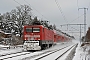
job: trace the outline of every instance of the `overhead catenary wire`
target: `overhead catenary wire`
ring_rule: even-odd
[[[13,0],[13,1],[15,2],[21,6],[23,5],[18,2],[19,1]],[[33,15],[32,15],[33,17],[35,16]],[[22,8],[21,9],[24,11]]]
[[[26,3],[36,11],[43,17],[48,20],[48,18],[46,17],[36,9],[29,4],[31,3],[29,3],[25,0],[24,0]]]
[[[66,18],[62,11],[61,7],[60,6],[56,0],[55,0],[60,10],[60,12],[61,12],[64,19],[65,21],[66,19]],[[45,18],[48,19],[40,13],[40,12],[30,5],[30,3],[29,3],[25,0],[24,1],[28,4],[29,4],[30,7],[34,8],[34,10],[35,10]],[[20,5],[22,5],[20,3],[15,0],[14,1]]]
[[[68,21],[67,21],[65,16],[60,5],[59,4],[57,0],[55,0],[56,4],[58,7],[58,8],[62,15],[65,21],[69,24]],[[72,28],[78,31],[78,30],[72,27],[70,28]],[[79,18],[79,17],[78,16],[78,18]],[[76,19],[75,18],[75,20],[76,20]],[[74,21],[74,20],[73,19],[73,21]]]
[[[89,9],[90,7],[90,1],[87,8]]]
[[[18,1],[14,0],[12,0],[21,6],[22,4],[21,5]],[[34,17],[35,17],[35,15],[31,15]],[[23,10],[22,7],[21,9]]]
[[[79,4],[78,6],[79,2],[78,0],[77,0],[77,4],[78,16],[79,17]],[[79,18],[77,19],[79,20]]]
[[[58,8],[61,13],[62,16],[67,23],[69,22],[67,21],[65,16],[60,5],[57,0],[55,0],[55,2]]]
[[[70,23],[75,22],[73,21],[80,20],[78,19],[84,15],[85,14],[83,14],[79,16],[79,1],[77,0],[77,7],[78,13],[78,17],[71,21]]]
[[[79,4],[78,6],[79,2],[78,0],[77,1],[77,8],[79,8]]]
[[[23,5],[21,4],[15,0],[12,0],[15,2],[21,6]],[[22,8],[21,9],[24,11]]]
[[[29,4],[26,0],[24,0],[31,8],[32,10],[32,8],[42,16],[41,18],[42,22],[44,17],[46,19],[44,20],[50,23],[49,19],[39,12],[38,10],[31,6],[30,2]],[[33,13],[32,14],[33,18],[36,17],[36,15]],[[18,1],[14,0],[14,1],[20,5],[21,5]],[[37,17],[41,17],[39,16],[37,16]],[[43,18],[42,19],[42,17],[43,17]],[[54,23],[53,22],[53,24],[54,24]]]
[[[87,8],[88,8],[88,10],[89,10],[90,6],[90,1],[89,4]],[[90,11],[88,11],[86,11],[88,12]],[[88,14],[90,13],[87,13]]]
[[[85,14],[81,14],[83,15],[79,16],[70,22],[71,23],[77,20],[83,16]]]
[[[61,13],[65,21],[69,24],[67,20],[66,19],[65,15],[63,14],[62,9],[57,0],[55,0],[56,3],[59,9],[59,10]],[[72,27],[70,28],[72,28],[76,30],[78,30]],[[78,16],[78,18],[79,18],[79,17]]]
[[[20,3],[15,0],[12,0],[15,2],[20,5],[22,5]]]

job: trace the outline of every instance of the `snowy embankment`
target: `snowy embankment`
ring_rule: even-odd
[[[74,47],[69,51],[68,51],[66,55],[67,55],[65,59],[63,60],[72,60],[74,56],[76,48],[78,48],[76,47],[78,46]]]
[[[65,55],[62,55],[64,56],[60,59],[58,60],[72,60],[75,54],[75,53],[77,46],[74,47],[68,51]],[[80,43],[76,40],[72,40],[72,43],[75,44]]]
[[[81,43],[79,43],[77,48],[76,49],[74,58],[71,60],[90,60],[90,44],[86,44],[83,46],[81,46]]]
[[[9,60],[12,60],[15,59],[18,60],[18,59],[21,59],[21,60],[27,58],[27,60],[28,60],[28,58],[30,58],[31,56],[33,56],[33,55],[37,55],[46,51],[53,51],[53,50],[57,50],[57,49],[63,48],[65,46],[71,45],[78,42],[76,40],[73,40],[72,42],[63,42],[63,43],[57,43],[55,46],[51,47],[52,48],[46,49],[47,50],[37,51],[37,52],[34,52],[30,54],[27,54],[27,55],[21,55],[21,56],[17,56],[17,57],[11,58]],[[75,57],[76,57],[76,53],[75,52],[76,51],[76,48],[72,48],[71,50],[67,52],[62,58],[64,58],[64,59],[60,59],[60,60],[72,60],[73,58],[74,57],[75,60],[76,60]],[[6,50],[0,50],[1,53],[0,53],[0,55],[10,54],[10,53],[21,52],[23,50],[23,48],[7,49]],[[55,55],[54,56],[55,57]],[[50,57],[50,58],[52,58]],[[49,58],[48,59],[49,60]],[[2,47],[3,47],[3,46]],[[5,46],[4,46],[5,47]],[[78,47],[77,47],[78,48]],[[62,52],[61,52],[62,53]],[[59,53],[60,54],[60,53]],[[75,54],[74,54],[75,53]],[[74,56],[75,55],[75,56]],[[52,60],[53,60],[53,59]]]
[[[28,60],[27,58],[31,58],[30,57],[34,55],[37,56],[37,55],[46,51],[51,51],[59,49],[69,45],[72,45],[74,43],[70,42],[66,42],[62,43],[59,43],[56,45],[48,49],[40,51],[35,52],[28,54],[24,55],[20,55],[16,57],[10,58],[7,60],[12,60],[17,59],[15,60],[21,59],[21,60],[26,58]],[[24,50],[20,48],[14,48],[16,49],[12,49],[0,50],[0,53],[1,51],[0,55],[3,55],[13,53]],[[15,55],[14,53],[13,55]],[[11,55],[10,54],[10,56],[11,56]],[[54,54],[54,56],[55,56],[55,55]],[[5,57],[6,57],[6,56],[5,55]],[[51,57],[50,56],[50,58],[51,58]],[[29,60],[30,60],[31,59],[29,59]],[[48,58],[48,60],[49,60],[49,59]],[[53,59],[52,58],[52,60],[53,60]]]
[[[3,55],[12,53],[21,52],[22,52],[23,48],[22,48],[20,44],[20,46],[16,48],[15,46],[4,45],[0,45],[0,56]],[[6,48],[10,47],[10,49],[8,49]]]

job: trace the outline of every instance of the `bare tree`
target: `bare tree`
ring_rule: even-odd
[[[56,30],[56,25],[54,23],[53,28],[54,29]]]
[[[23,25],[25,25],[28,20],[30,23],[31,17],[31,15],[30,14],[32,9],[27,5],[23,5],[16,7],[17,9],[17,17],[18,25],[20,33],[20,37],[22,34]]]
[[[13,9],[11,12],[11,19],[14,20],[12,21],[17,20],[17,13],[16,9]]]
[[[90,42],[90,27],[89,27],[85,37],[86,37],[85,41],[88,42]]]
[[[10,13],[8,12],[6,12],[5,18],[6,20],[10,20]]]
[[[7,27],[8,28],[7,26],[9,26],[9,28],[11,28],[11,31],[13,29],[15,33],[15,31],[19,31],[20,32],[20,37],[22,34],[23,25],[28,24],[31,22],[32,19],[31,19],[31,11],[32,9],[28,5],[21,5],[21,6],[17,6],[16,9],[11,10],[11,12],[7,12],[5,14],[3,14],[3,17],[2,20],[3,20],[3,23],[6,23],[3,25],[3,27]],[[14,28],[16,28],[17,27],[17,29],[14,30]],[[11,25],[13,25],[12,27]],[[0,16],[1,17],[1,15]],[[0,19],[1,19],[1,18]],[[11,27],[10,26],[11,26]],[[5,28],[4,28],[5,29]],[[18,30],[17,30],[18,29]]]
[[[32,9],[27,5],[22,5],[17,7],[15,8],[17,8],[17,12],[18,20],[22,20],[22,23],[25,24],[25,20],[28,19],[26,20],[30,20],[29,17],[30,19],[31,11]]]

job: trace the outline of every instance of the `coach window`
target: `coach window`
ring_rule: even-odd
[[[26,28],[26,32],[32,32],[32,28]]]
[[[33,32],[40,32],[40,28],[33,28]]]

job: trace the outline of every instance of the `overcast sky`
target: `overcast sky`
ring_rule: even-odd
[[[84,15],[81,14],[84,14],[84,10],[82,9],[77,10],[79,9],[77,8],[85,8],[83,7],[88,8],[86,17],[88,18],[86,18],[87,24],[87,29],[90,25],[90,19],[89,21],[90,17],[90,0],[0,0],[0,13],[3,13],[1,14],[8,12],[12,11],[11,10],[16,8],[16,6],[20,6],[20,4],[23,5],[25,4],[30,6],[32,9],[32,13],[33,15],[38,17],[39,19],[46,20],[50,21],[51,24],[56,24],[57,27],[62,30],[67,30],[64,28],[68,28],[66,26],[60,27],[60,25],[66,24],[70,24],[68,23],[73,24],[83,24],[84,22]],[[79,30],[79,26],[69,26],[69,29],[74,30]],[[83,32],[83,28],[82,26],[82,30]],[[79,19],[76,18],[80,17],[79,18]]]

